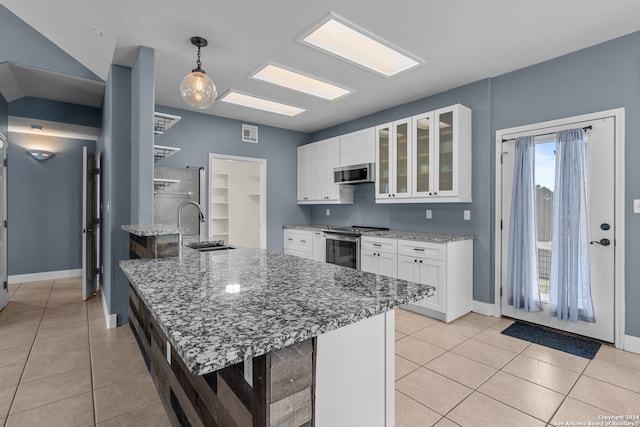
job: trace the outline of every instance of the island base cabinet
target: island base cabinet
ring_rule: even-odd
[[[394,427],[394,387],[395,383],[394,328],[394,310],[321,335],[317,337],[316,360],[315,427],[355,426],[380,427]]]
[[[130,325],[138,342],[143,357],[172,425],[177,426],[222,426],[226,427],[311,426],[313,421],[314,367],[315,338],[294,345],[253,358],[250,365],[242,362],[205,375],[195,375],[187,367],[171,345],[134,289],[130,286]],[[251,378],[251,383],[247,382],[246,377]]]

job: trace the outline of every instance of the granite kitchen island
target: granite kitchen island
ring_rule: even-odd
[[[352,425],[380,426],[393,425],[394,353],[394,307],[421,299],[432,292],[432,287],[259,249],[236,249],[204,254],[184,247],[179,257],[121,261],[120,265],[130,281],[130,323],[139,340],[143,354],[170,418],[175,425],[218,425],[222,426],[311,425],[319,426]]]

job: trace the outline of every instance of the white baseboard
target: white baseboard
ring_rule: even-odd
[[[117,326],[117,314],[109,314],[109,312],[104,294],[101,289],[101,292],[100,292],[103,308],[105,319],[106,327],[107,329],[116,328]]]
[[[12,284],[30,282],[50,280],[70,278],[82,276],[82,269],[74,269],[70,270],[64,270],[44,272],[26,274],[16,275],[8,275],[8,283]]]
[[[627,351],[635,353],[640,354],[640,338],[634,336],[626,335],[624,337],[624,350]]]
[[[474,300],[472,302],[472,311],[476,313],[481,314],[486,316],[499,317],[495,304],[486,303]]]

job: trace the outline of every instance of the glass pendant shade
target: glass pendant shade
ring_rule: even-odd
[[[210,107],[216,99],[217,95],[216,87],[212,79],[203,72],[195,70],[183,77],[180,87],[181,96],[188,104],[199,109],[204,109]]]

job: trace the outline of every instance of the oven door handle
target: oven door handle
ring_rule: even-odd
[[[327,240],[335,240],[351,242],[357,242],[359,241],[359,237],[349,236],[331,233],[324,233]]]

